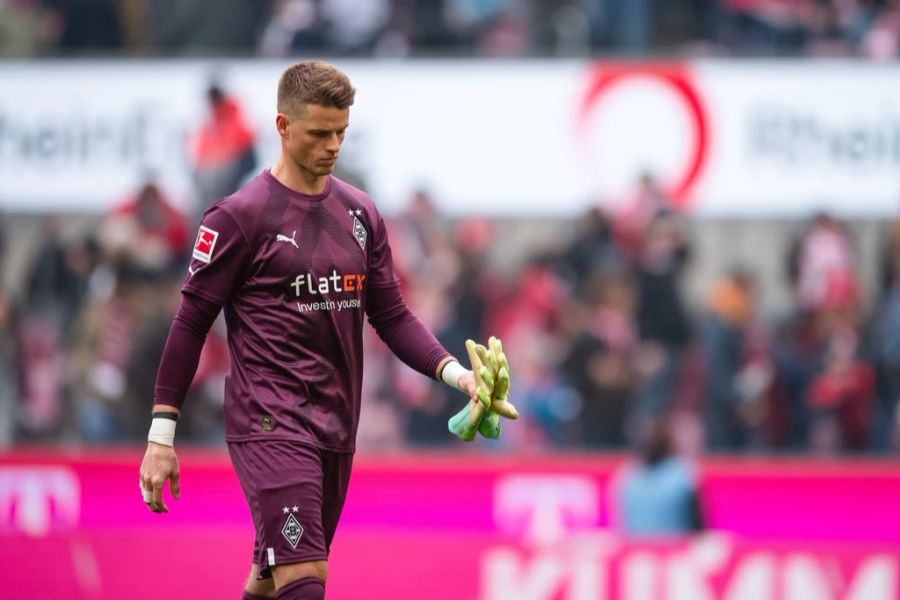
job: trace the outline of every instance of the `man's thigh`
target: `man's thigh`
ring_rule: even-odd
[[[232,462],[250,508],[256,532],[254,559],[261,577],[270,576],[273,565],[322,561],[327,560],[329,536],[323,526],[324,472],[321,452],[315,448],[291,442],[277,440],[269,441],[231,442],[228,446]]]

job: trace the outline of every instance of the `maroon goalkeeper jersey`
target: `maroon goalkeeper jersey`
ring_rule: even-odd
[[[202,219],[183,293],[224,306],[232,364],[225,391],[225,427],[227,440],[291,439],[334,451],[353,451],[359,417],[363,365],[362,331],[366,309],[379,334],[397,354],[416,369],[431,376],[447,352],[405,307],[394,270],[384,221],[368,195],[332,176],[320,195],[310,196],[290,190],[265,170],[240,191],[211,205]]]

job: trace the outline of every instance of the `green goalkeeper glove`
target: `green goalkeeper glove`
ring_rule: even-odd
[[[466,442],[474,439],[476,431],[486,438],[497,439],[501,436],[500,416],[512,419],[518,419],[518,413],[514,406],[506,399],[510,385],[509,374],[509,365],[499,340],[492,336],[489,341],[490,350],[470,340],[465,341],[477,387],[477,403],[474,399],[448,421],[448,429]]]

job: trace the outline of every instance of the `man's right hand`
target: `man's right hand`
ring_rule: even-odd
[[[176,499],[180,499],[180,486],[179,479],[180,475],[178,459],[173,447],[148,441],[148,446],[144,456],[140,470],[140,484],[144,501],[150,510],[155,513],[167,513],[168,509],[162,499],[162,493],[166,480],[171,480],[170,489],[172,496]]]

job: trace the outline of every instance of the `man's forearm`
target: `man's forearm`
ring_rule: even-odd
[[[437,378],[440,373],[439,369],[451,356],[430,331],[409,309],[397,285],[377,290],[370,290],[367,300],[367,311],[371,323],[380,337],[398,358],[413,369],[427,376]]]
[[[158,371],[154,395],[154,412],[170,411],[179,413],[186,394],[195,375],[205,338],[221,307],[213,303],[195,296],[185,295],[171,327]]]

